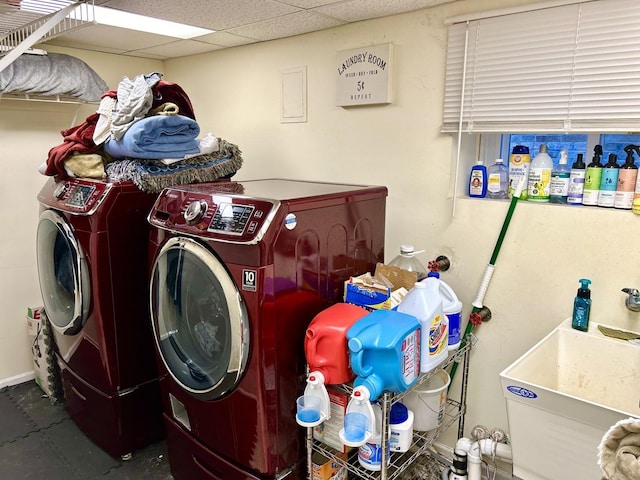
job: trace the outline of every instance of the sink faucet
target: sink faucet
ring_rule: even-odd
[[[628,296],[625,300],[625,304],[628,309],[632,311],[636,312],[640,311],[640,293],[637,289],[633,288],[622,288],[622,292],[626,293]]]

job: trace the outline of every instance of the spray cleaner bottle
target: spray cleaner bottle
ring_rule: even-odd
[[[634,150],[640,154],[640,147],[636,145],[627,145],[624,149],[627,155],[625,162],[620,168],[618,177],[618,181],[614,201],[614,207],[620,209],[631,209],[633,204],[634,195],[634,191],[637,179],[638,172],[638,168],[635,164],[635,160],[633,154]]]
[[[614,207],[615,195],[617,187],[619,172],[619,166],[617,163],[617,155],[614,153],[610,153],[608,161],[603,167],[598,197],[597,205],[601,207]]]
[[[570,169],[567,163],[567,150],[563,149],[561,152],[561,156],[559,160],[559,165],[553,169],[551,174],[550,195],[550,203],[567,203],[570,175]]]

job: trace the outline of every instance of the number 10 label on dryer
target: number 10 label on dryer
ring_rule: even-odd
[[[242,276],[242,290],[249,291],[257,291],[257,271],[255,270],[243,269]]]

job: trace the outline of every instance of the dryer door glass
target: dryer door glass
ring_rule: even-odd
[[[151,287],[151,308],[156,342],[163,362],[172,376],[185,390],[208,399],[218,398],[231,391],[238,382],[245,368],[248,355],[249,335],[246,310],[235,284],[224,267],[212,252],[202,245],[188,238],[178,237],[169,240],[161,250],[154,264]]]
[[[39,281],[46,314],[51,323],[56,330],[68,335],[74,335],[78,333],[87,318],[90,300],[90,290],[88,270],[83,252],[74,235],[73,231],[62,216],[51,210],[45,210],[40,217],[37,232],[37,258]]]

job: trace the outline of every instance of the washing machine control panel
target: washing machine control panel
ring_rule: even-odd
[[[40,201],[49,206],[80,215],[89,215],[93,214],[109,189],[111,184],[83,179],[73,178],[55,183],[48,184],[48,188],[44,188],[40,195]]]
[[[225,241],[241,243],[255,243],[261,239],[279,205],[279,201],[243,197],[222,193],[218,194],[168,189],[164,191],[159,197],[150,213],[149,218],[150,223],[161,228],[182,233]]]

